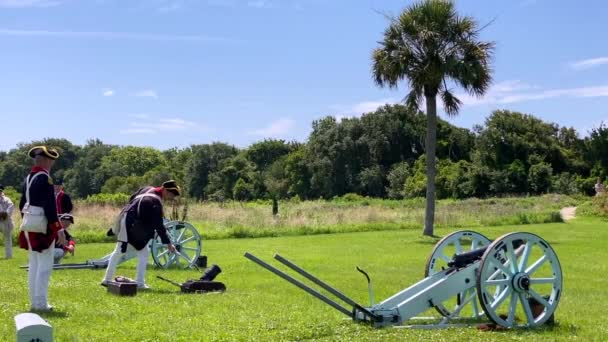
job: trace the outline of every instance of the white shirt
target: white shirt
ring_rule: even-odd
[[[10,198],[9,198],[3,194],[0,194],[0,212],[6,212],[8,215],[8,220],[11,220],[14,208],[14,207],[13,203]]]

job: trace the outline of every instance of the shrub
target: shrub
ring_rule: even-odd
[[[115,193],[111,194],[105,193],[98,193],[100,194],[91,195],[86,198],[83,202],[85,204],[108,205],[121,207],[127,204],[130,196],[124,193]]]

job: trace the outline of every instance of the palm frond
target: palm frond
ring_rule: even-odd
[[[407,107],[416,111],[416,112],[420,110],[419,109],[420,103],[423,97],[423,89],[414,87],[411,90],[408,94],[404,99],[406,107]]]
[[[453,116],[457,115],[461,104],[461,101],[453,94],[447,89],[443,89],[441,92],[441,97],[444,104],[444,108],[448,116]]]

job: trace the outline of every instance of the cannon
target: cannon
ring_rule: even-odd
[[[202,238],[196,228],[188,222],[180,221],[170,221],[165,219],[165,225],[169,237],[176,248],[176,253],[170,253],[166,245],[163,245],[157,233],[147,246],[148,250],[149,249],[155,265],[160,268],[166,269],[174,266],[184,268],[196,267],[202,251]],[[88,260],[83,263],[74,263],[54,264],[53,269],[60,269],[107,268],[111,254],[109,254],[99,259]],[[121,259],[119,264],[127,261],[136,257],[136,252],[127,252]],[[26,268],[29,266],[21,266],[21,268]]]
[[[506,234],[492,241],[479,233],[467,230],[453,233],[440,240],[434,247],[425,267],[425,278],[375,305],[371,280],[367,273],[358,267],[358,271],[364,274],[367,279],[370,301],[370,306],[361,305],[282,256],[275,254],[274,258],[278,261],[344,302],[347,307],[247,252],[245,257],[298,287],[358,322],[366,322],[375,327],[398,326],[425,328],[437,328],[454,326],[459,321],[479,322],[485,317],[494,323],[506,328],[536,327],[552,321],[562,293],[562,271],[557,255],[547,241],[532,233],[518,232]],[[416,317],[429,309],[435,309],[441,317]],[[422,324],[406,324],[420,319],[428,320],[433,319],[434,323]]]
[[[172,284],[176,286],[180,287],[182,293],[196,293],[219,292],[223,292],[226,290],[226,286],[223,283],[215,281],[214,280],[218,274],[223,270],[217,265],[214,265],[205,272],[200,279],[196,280],[190,279],[183,283],[178,283],[160,276],[157,276],[157,278],[163,280]]]

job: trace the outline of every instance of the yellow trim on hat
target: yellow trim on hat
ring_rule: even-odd
[[[28,154],[31,158],[35,158],[37,154],[38,155],[42,155],[50,159],[55,160],[59,157],[59,154],[55,149],[51,148],[47,148],[46,146],[40,145],[42,146],[35,146],[30,149],[28,153]],[[36,153],[36,150],[43,150],[40,152]]]

